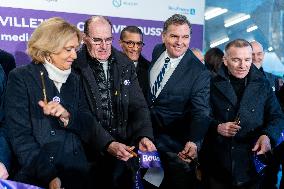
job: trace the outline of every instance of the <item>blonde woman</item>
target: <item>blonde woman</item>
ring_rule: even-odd
[[[14,178],[19,181],[36,185],[51,189],[68,188],[66,189],[92,188],[89,184],[89,168],[81,141],[85,139],[79,131],[80,119],[83,115],[85,121],[84,125],[95,122],[89,114],[87,110],[82,110],[84,99],[81,92],[78,77],[70,71],[72,63],[77,57],[76,50],[79,46],[81,39],[79,29],[60,18],[52,18],[43,22],[33,33],[28,43],[28,53],[32,59],[31,64],[14,69],[10,74],[8,79],[5,106],[7,126],[12,146],[20,165],[20,170]],[[107,136],[103,136],[99,143],[103,146],[109,142]]]

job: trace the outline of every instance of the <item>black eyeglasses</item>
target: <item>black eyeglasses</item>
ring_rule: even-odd
[[[122,39],[122,42],[126,44],[129,48],[133,48],[136,44],[137,46],[137,47],[141,48],[142,47],[145,45],[142,41],[137,42],[131,41],[123,41]]]
[[[107,45],[111,45],[113,40],[113,37],[109,37],[104,39],[92,37],[88,35],[88,38],[89,36],[92,41],[92,44],[97,45],[102,45],[104,43]]]

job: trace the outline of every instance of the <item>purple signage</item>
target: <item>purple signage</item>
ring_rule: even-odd
[[[30,61],[29,57],[25,54],[27,42],[30,36],[33,31],[42,21],[51,17],[61,17],[66,20],[75,25],[82,31],[84,26],[84,21],[91,16],[90,15],[82,14],[69,13],[49,11],[35,10],[15,8],[0,7],[0,48],[9,52],[13,54],[15,57],[17,65],[28,64]],[[114,40],[113,45],[117,48],[121,50],[118,43],[121,30],[128,25],[135,25],[139,27],[142,31],[144,35],[144,43],[146,44],[143,48],[142,54],[149,60],[151,60],[151,54],[153,49],[155,45],[162,42],[161,39],[163,25],[163,21],[158,21],[135,19],[128,18],[108,17],[112,21],[113,25],[113,29],[112,29]],[[193,25],[193,35],[191,38],[191,47],[196,47],[201,49],[203,40],[203,25]]]

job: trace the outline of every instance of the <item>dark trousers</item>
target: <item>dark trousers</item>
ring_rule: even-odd
[[[160,187],[158,188],[162,189],[166,189],[170,188],[177,189],[195,189],[197,186],[197,180],[195,174],[195,168],[193,165],[183,161],[178,157],[176,153],[166,153],[160,152],[162,162],[163,162],[164,173],[165,173],[163,181]]]
[[[118,160],[108,154],[101,159],[99,159],[94,167],[96,174],[95,172],[94,179],[95,184],[97,187],[95,188],[119,189],[132,189],[134,185],[135,168],[131,161],[132,159],[126,162]]]
[[[246,183],[240,186],[236,186],[232,185],[233,184],[225,181],[227,180],[218,180],[210,176],[205,179],[204,189],[261,189],[260,185],[261,181],[260,179],[258,180],[254,180],[254,182],[252,182]]]
[[[262,185],[262,189],[277,189],[278,175],[278,173],[280,169],[280,163],[277,161],[273,161],[272,163],[265,168],[265,171]]]

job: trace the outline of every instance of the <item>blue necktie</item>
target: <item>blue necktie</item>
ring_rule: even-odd
[[[156,94],[158,90],[160,87],[162,81],[165,74],[165,72],[168,66],[169,61],[170,63],[170,58],[167,57],[165,60],[165,62],[162,69],[161,70],[156,79],[151,89],[152,96],[152,100],[154,100],[156,98]]]

